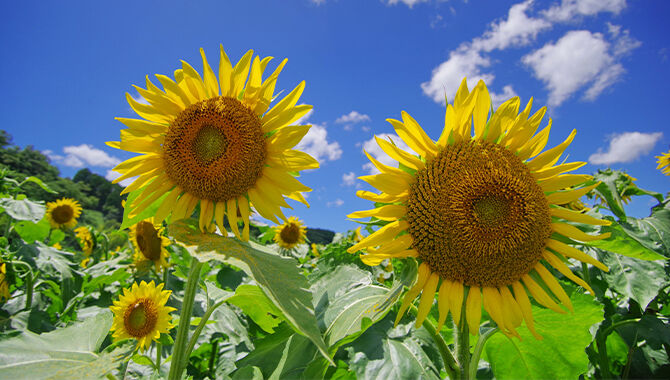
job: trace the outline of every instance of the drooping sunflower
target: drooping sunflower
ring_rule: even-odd
[[[657,162],[658,163],[657,170],[661,170],[661,172],[667,176],[670,176],[670,151],[663,153],[659,156],[654,156],[658,159]]]
[[[112,336],[117,339],[124,339],[133,338],[138,340],[138,350],[146,350],[152,340],[157,340],[161,333],[168,333],[172,327],[170,312],[177,309],[165,306],[172,291],[162,290],[164,283],[156,286],[152,280],[149,284],[143,281],[139,285],[134,283],[131,289],[123,288],[123,294],[110,308],[114,314],[113,324],[111,328]]]
[[[6,268],[6,264],[1,262],[0,267],[0,302],[4,302],[4,301],[9,299],[10,297],[9,287],[9,283],[7,279]]]
[[[148,264],[153,264],[157,272],[161,272],[163,268],[168,267],[167,258],[169,254],[166,248],[170,244],[170,240],[162,234],[163,230],[160,224],[156,224],[150,219],[146,219],[130,227],[129,237],[134,247],[135,253],[133,258],[136,266],[143,269]]]
[[[83,252],[87,258],[93,251],[94,245],[94,241],[92,235],[90,231],[87,227],[83,226],[75,229],[75,233],[76,237],[79,242]]]
[[[565,221],[602,225],[610,223],[558,206],[578,199],[597,185],[578,187],[592,177],[584,175],[564,174],[583,166],[585,162],[557,163],[560,156],[573,139],[575,131],[561,144],[542,153],[548,139],[551,123],[536,133],[546,111],[544,107],[531,116],[532,101],[519,113],[519,97],[507,100],[489,117],[491,101],[486,85],[480,81],[471,93],[464,79],[452,104],[447,105],[444,130],[435,143],[409,114],[402,112],[402,121],[388,119],[402,139],[417,155],[400,149],[390,142],[377,138],[379,146],[400,164],[398,168],[385,165],[367,154],[381,174],[359,177],[382,192],[359,191],[358,196],[383,205],[375,209],[355,212],[348,216],[354,218],[375,217],[388,223],[349,249],[350,253],[367,249],[361,260],[370,265],[377,265],[385,259],[415,257],[420,263],[416,282],[404,298],[396,323],[413,300],[421,293],[416,323],[420,325],[427,316],[437,291],[440,328],[450,311],[456,324],[466,323],[472,334],[478,334],[482,305],[504,334],[519,336],[516,329],[524,319],[530,331],[540,339],[534,328],[528,292],[539,304],[561,313],[566,313],[555,300],[572,310],[570,299],[548,268],[552,267],[565,276],[593,293],[589,285],[573,274],[566,264],[568,257],[608,270],[605,266],[590,256],[562,242],[564,237],[583,242],[606,238],[609,234],[594,236],[585,233]]]
[[[121,131],[121,142],[107,142],[112,147],[142,154],[116,165],[115,170],[123,175],[114,181],[140,176],[121,193],[142,189],[139,195],[125,206],[131,208],[130,215],[136,215],[160,198],[164,198],[153,219],[159,224],[170,215],[175,220],[190,216],[199,202],[200,206],[200,228],[204,231],[211,228],[213,219],[223,232],[226,215],[233,233],[243,240],[248,240],[250,205],[263,217],[278,223],[277,217],[287,220],[279,207],[289,207],[284,197],[299,201],[309,206],[301,192],[312,191],[294,178],[297,171],[318,168],[318,162],[306,153],[292,149],[310,129],[309,125],[291,125],[311,109],[310,105],[296,105],[305,85],[304,81],[269,110],[277,79],[287,60],[283,60],[272,74],[263,80],[263,73],[272,56],[261,59],[249,50],[234,67],[221,46],[218,77],[209,65],[202,48],[203,76],[183,60],[181,69],[175,71],[175,80],[163,75],[156,75],[163,88],[159,88],[146,77],[147,90],[134,86],[148,104],[139,103],[126,93],[129,104],[142,119],[116,118],[129,128]],[[242,233],[238,229],[239,218],[245,224]]]
[[[82,209],[80,205],[76,200],[69,198],[61,198],[56,201],[47,203],[47,207],[46,216],[48,220],[53,228],[73,228],[77,223],[77,219],[81,214]]]
[[[306,234],[306,228],[300,220],[295,217],[289,217],[285,223],[274,227],[275,233],[273,240],[281,247],[285,249],[291,249],[298,245],[305,242]]]

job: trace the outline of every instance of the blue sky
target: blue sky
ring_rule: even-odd
[[[580,171],[587,174],[608,166],[630,172],[640,187],[666,193],[670,179],[656,170],[655,157],[670,147],[667,109],[670,80],[670,29],[667,25],[670,2],[618,0],[485,1],[441,0],[306,0],[246,1],[117,1],[112,3],[83,1],[54,2],[20,1],[5,5],[0,34],[3,56],[0,62],[0,123],[20,146],[30,145],[49,154],[64,176],[73,176],[82,166],[107,177],[114,164],[133,155],[104,146],[104,141],[117,140],[122,126],[114,117],[134,117],[125,99],[125,91],[138,98],[131,84],[144,85],[145,74],[172,74],[182,58],[201,70],[199,47],[204,48],[213,67],[217,65],[219,43],[235,62],[249,49],[275,59],[270,68],[286,56],[289,60],[279,79],[277,89],[292,90],[302,79],[308,83],[300,101],[315,106],[307,121],[315,126],[300,147],[319,158],[322,168],[302,174],[301,181],[315,190],[309,195],[310,209],[296,203],[285,214],[298,216],[310,226],[343,231],[357,226],[345,217],[352,211],[371,208],[371,203],[355,197],[356,189],[370,189],[354,177],[370,174],[363,148],[375,155],[381,154],[370,142],[374,134],[394,133],[386,118],[399,118],[402,110],[409,112],[435,140],[443,125],[445,91],[450,100],[463,75],[472,83],[483,77],[498,103],[515,94],[525,103],[534,96],[534,111],[547,104],[553,123],[550,144],[558,144],[576,127],[579,133],[567,151],[570,159],[590,162]],[[641,198],[628,207],[632,215],[647,216],[652,198]]]

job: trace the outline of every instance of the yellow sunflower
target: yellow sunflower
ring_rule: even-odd
[[[94,245],[94,241],[90,231],[87,227],[83,226],[75,229],[75,234],[79,242],[83,252],[85,256],[89,256],[93,251]]]
[[[670,151],[663,153],[659,156],[656,156],[658,165],[657,169],[667,176],[670,176]]]
[[[166,260],[169,254],[166,248],[170,244],[170,240],[162,235],[163,229],[160,225],[155,225],[151,219],[146,219],[130,227],[129,237],[134,247],[135,253],[133,258],[136,266],[139,268],[145,267],[147,263],[149,264],[153,263],[157,272],[162,271],[162,268],[166,268],[168,265]]]
[[[452,104],[447,105],[444,130],[435,143],[411,116],[402,111],[402,121],[388,119],[400,137],[418,156],[400,149],[391,142],[377,138],[380,148],[400,163],[399,168],[387,166],[367,154],[381,174],[359,177],[382,192],[359,191],[358,196],[384,205],[372,210],[354,212],[348,216],[354,218],[375,217],[389,223],[350,248],[349,253],[367,249],[368,254],[361,257],[368,265],[377,265],[385,259],[415,257],[420,261],[417,280],[404,299],[396,321],[400,319],[412,301],[421,293],[416,323],[420,325],[427,316],[437,291],[440,328],[450,311],[457,324],[467,323],[472,334],[478,334],[482,306],[505,334],[518,336],[516,329],[524,319],[530,331],[539,338],[534,329],[528,292],[539,304],[561,313],[566,313],[555,300],[572,310],[570,299],[547,267],[551,267],[592,292],[588,284],[572,273],[566,264],[568,257],[608,269],[590,256],[562,242],[566,238],[583,241],[607,238],[609,234],[595,236],[586,234],[565,221],[602,225],[610,223],[558,206],[580,198],[597,185],[561,190],[584,183],[592,177],[584,175],[562,174],[583,166],[585,162],[556,163],[575,135],[574,129],[564,142],[553,148],[542,152],[547,142],[551,124],[536,133],[545,112],[545,106],[530,117],[532,99],[520,113],[518,97],[505,101],[489,118],[491,100],[485,84],[481,80],[471,93],[464,79]],[[462,305],[466,309],[462,321]]]
[[[7,279],[6,270],[6,265],[7,264],[4,263],[0,264],[0,302],[4,302],[4,301],[9,299],[10,297],[9,287],[9,283]]]
[[[278,223],[277,216],[286,221],[280,207],[289,207],[284,196],[309,205],[301,193],[312,191],[294,178],[295,173],[301,170],[318,168],[318,162],[308,154],[292,149],[310,129],[309,125],[291,125],[311,109],[309,105],[296,105],[305,85],[304,81],[269,110],[277,79],[287,60],[282,61],[273,73],[263,80],[263,73],[272,56],[261,59],[249,50],[234,67],[221,46],[218,81],[201,48],[204,72],[203,76],[182,60],[182,69],[175,71],[175,81],[165,75],[156,75],[164,89],[159,88],[146,77],[147,90],[135,87],[149,104],[139,103],[126,93],[129,104],[142,119],[116,118],[129,128],[121,131],[121,142],[107,142],[111,147],[142,154],[119,164],[114,170],[122,174],[115,182],[137,176],[139,177],[121,193],[142,189],[140,194],[125,206],[131,208],[131,216],[136,215],[159,198],[164,198],[153,219],[159,224],[170,215],[175,220],[190,217],[199,202],[200,206],[200,228],[204,231],[210,229],[213,219],[224,232],[224,215],[228,218],[231,229],[238,238],[248,241],[250,205],[263,217]],[[241,235],[238,228],[239,218],[245,224]]]
[[[112,336],[117,339],[135,338],[138,342],[138,349],[146,350],[152,340],[157,340],[161,333],[168,333],[172,327],[170,312],[177,309],[165,306],[172,291],[162,290],[164,283],[156,286],[153,281],[149,283],[142,281],[139,285],[135,282],[130,290],[125,288],[118,301],[114,301],[110,308],[114,314],[114,320],[111,328],[113,332]]]
[[[73,228],[77,223],[77,218],[80,216],[82,209],[80,205],[76,200],[69,198],[62,198],[56,201],[47,203],[47,207],[46,216],[48,220],[53,228]]]
[[[306,232],[306,228],[298,218],[294,217],[289,217],[285,223],[274,227],[275,232],[274,241],[281,247],[287,249],[291,249],[298,245],[305,242]]]
[[[311,250],[314,257],[320,257],[320,253],[317,244],[313,243],[311,245]]]

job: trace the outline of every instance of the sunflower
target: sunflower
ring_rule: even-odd
[[[300,220],[295,217],[289,217],[285,223],[274,227],[275,232],[274,241],[282,248],[287,249],[291,249],[298,245],[305,242],[306,234],[306,228]]]
[[[93,251],[94,245],[94,241],[90,231],[87,227],[83,226],[75,229],[75,234],[79,242],[83,252],[87,258]]]
[[[53,228],[73,228],[77,223],[77,218],[80,216],[82,209],[80,205],[76,200],[69,198],[62,198],[54,202],[47,203],[47,209],[46,216],[48,220]]]
[[[659,156],[656,156],[658,165],[657,169],[667,176],[670,176],[670,151],[663,153]]]
[[[540,304],[559,313],[565,313],[555,299],[572,311],[570,299],[547,267],[553,268],[593,293],[589,285],[572,273],[566,264],[567,258],[573,258],[607,271],[605,266],[590,256],[564,243],[566,238],[584,242],[607,238],[609,234],[595,236],[586,234],[565,221],[599,225],[610,223],[558,206],[580,198],[598,184],[561,190],[584,183],[592,177],[584,175],[562,174],[583,166],[585,162],[556,163],[575,135],[574,129],[564,142],[553,148],[542,152],[547,142],[551,124],[536,133],[546,111],[544,107],[530,117],[532,98],[523,111],[519,112],[519,98],[515,97],[505,102],[488,118],[491,101],[486,85],[480,81],[471,93],[464,79],[452,104],[447,105],[444,130],[435,143],[411,116],[402,111],[402,121],[388,119],[402,139],[418,156],[400,149],[390,142],[377,138],[377,142],[386,153],[400,163],[399,168],[387,166],[367,154],[381,174],[359,177],[382,192],[359,191],[358,196],[382,205],[378,208],[349,214],[354,218],[374,217],[388,223],[349,249],[351,253],[364,249],[369,253],[361,257],[367,265],[377,265],[385,259],[415,257],[420,261],[417,281],[404,297],[396,323],[413,300],[421,293],[416,322],[417,326],[427,317],[437,291],[440,328],[451,311],[455,322],[476,335],[479,330],[482,305],[504,334],[518,336],[516,329],[524,319],[527,327],[539,339],[534,328],[528,292]]]
[[[204,76],[183,60],[181,69],[175,71],[175,80],[163,75],[156,75],[162,90],[152,83],[147,76],[145,89],[135,86],[138,92],[150,104],[141,104],[126,94],[129,104],[142,119],[116,118],[129,128],[121,131],[121,142],[107,142],[111,147],[142,154],[117,165],[114,170],[123,174],[113,182],[139,176],[122,194],[140,189],[135,199],[127,204],[131,216],[138,214],[163,196],[153,220],[159,224],[170,215],[175,220],[190,217],[199,202],[200,206],[200,227],[202,231],[211,230],[212,220],[224,231],[224,215],[228,218],[231,229],[238,238],[248,241],[250,205],[263,217],[278,223],[277,217],[287,220],[279,207],[289,207],[284,196],[309,205],[301,193],[312,191],[293,177],[299,170],[318,168],[318,162],[306,153],[292,149],[310,129],[309,125],[291,126],[313,107],[306,105],[296,105],[305,85],[304,81],[269,110],[276,82],[286,60],[282,61],[273,73],[263,81],[262,74],[272,57],[261,59],[249,50],[234,67],[221,46],[218,81],[201,48]],[[240,218],[244,225],[242,233],[237,229]]]
[[[153,281],[149,283],[142,281],[139,285],[135,282],[130,290],[125,288],[118,301],[114,301],[110,308],[114,314],[114,320],[111,328],[113,332],[112,336],[117,339],[135,338],[138,342],[138,349],[146,350],[152,340],[157,340],[161,333],[168,333],[172,327],[170,312],[177,309],[165,305],[172,291],[163,290],[163,283],[156,286]]]
[[[314,257],[319,257],[321,256],[318,248],[317,244],[313,243],[311,245],[311,250]]]
[[[133,258],[136,266],[139,268],[145,267],[147,263],[149,264],[153,263],[157,272],[159,272],[168,265],[166,260],[169,254],[166,248],[170,244],[170,240],[162,235],[163,229],[160,225],[155,225],[151,219],[146,219],[130,227],[129,237],[134,247],[135,253]]]
[[[7,264],[4,263],[0,264],[0,302],[5,302],[3,301],[10,299],[9,284],[6,273],[6,265]]]

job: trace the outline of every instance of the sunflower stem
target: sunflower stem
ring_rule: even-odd
[[[179,324],[171,361],[170,369],[168,377],[169,380],[176,380],[180,379],[186,363],[189,357],[185,357],[186,347],[195,294],[197,289],[202,264],[193,256],[191,263],[187,282],[184,294],[180,316]]]
[[[588,264],[584,262],[582,262],[582,275],[584,280],[589,286],[589,287],[593,288],[592,284],[591,283],[590,275],[589,271]]]
[[[629,319],[616,322],[609,326],[599,331],[596,335],[596,345],[598,349],[600,372],[602,379],[609,379],[613,377],[609,370],[609,360],[607,352],[606,342],[607,338],[616,328],[629,324],[637,323],[642,319],[636,318],[634,319]]]
[[[469,379],[476,379],[476,375],[477,373],[479,360],[484,347],[487,340],[499,330],[498,328],[493,328],[480,335],[474,349],[470,363],[469,368]]]
[[[155,363],[157,371],[160,371],[161,360],[162,352],[162,344],[158,342],[156,344],[156,361]]]
[[[224,303],[227,301],[223,300],[209,307],[201,319],[199,323],[191,337],[188,345],[185,352],[186,357],[189,357],[195,345],[200,334],[201,333],[214,310],[215,310]]]
[[[34,284],[34,279],[32,268],[29,264],[19,260],[14,260],[9,263],[14,266],[20,266],[26,269],[26,274],[24,279],[26,288],[25,293],[26,296],[25,307],[26,310],[30,309],[32,305],[33,292]]]
[[[456,335],[455,339],[456,343],[456,350],[459,367],[459,374],[458,378],[462,380],[470,380],[469,374],[469,370],[471,358],[469,336],[469,332],[466,317],[466,306],[467,294],[464,294],[463,303],[461,310],[460,323],[457,325],[454,320],[454,331]]]
[[[456,379],[459,371],[459,367],[452,353],[449,349],[448,346],[433,324],[432,324],[427,317],[423,322],[423,326],[429,333],[436,344],[443,360],[445,367],[445,369],[450,379]],[[415,316],[418,312],[418,309],[412,304],[410,310]]]

